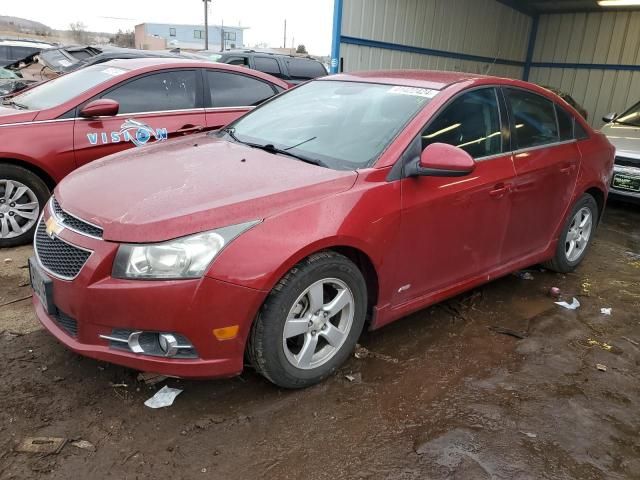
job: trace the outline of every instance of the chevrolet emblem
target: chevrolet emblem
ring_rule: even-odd
[[[52,215],[45,223],[46,227],[46,232],[49,237],[53,238],[61,233],[65,228],[60,224],[58,222]]]

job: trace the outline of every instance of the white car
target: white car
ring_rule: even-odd
[[[640,101],[621,114],[612,113],[602,118],[607,124],[601,129],[616,149],[614,172],[610,190],[610,194],[631,198],[640,199]]]

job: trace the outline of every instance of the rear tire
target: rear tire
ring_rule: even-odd
[[[345,257],[335,252],[325,251],[314,254],[297,264],[274,288],[265,302],[252,328],[247,348],[248,357],[256,370],[274,384],[284,388],[303,388],[322,381],[346,361],[353,349],[365,323],[367,303],[367,291],[364,278],[355,264]]]
[[[42,179],[30,171],[17,165],[0,163],[0,247],[11,247],[26,244],[32,241],[37,222],[41,212],[50,195],[49,189]]]
[[[564,226],[560,236],[554,257],[543,265],[553,271],[560,273],[568,273],[573,271],[582,261],[592,241],[599,219],[599,210],[594,197],[589,194],[584,194],[576,203],[570,213]]]

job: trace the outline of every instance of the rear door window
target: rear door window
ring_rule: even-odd
[[[273,75],[279,77],[283,76],[279,65],[276,59],[264,57],[256,56],[254,60],[255,69],[259,71]]]
[[[197,107],[196,97],[197,85],[197,72],[193,70],[180,70],[176,71],[168,71],[140,77],[112,90],[101,97],[117,101],[120,105],[119,113],[137,113],[176,110],[192,109]]]
[[[301,79],[311,79],[327,75],[326,69],[324,67],[321,63],[314,60],[301,58],[292,58],[285,60],[289,74],[292,78]]]
[[[276,93],[270,84],[254,78],[245,75],[212,70],[207,70],[206,74],[211,97],[211,107],[256,106],[271,97]]]
[[[512,127],[517,149],[524,149],[552,143],[559,141],[559,134],[553,102],[542,96],[524,90],[514,89],[504,89],[507,98],[513,124]]]
[[[567,112],[561,107],[556,104],[555,106],[558,122],[560,141],[566,141],[574,139],[574,117]]]
[[[475,90],[462,94],[451,103],[436,117],[422,134],[422,149],[433,143],[443,143],[459,147],[475,158],[480,158],[503,153],[503,138],[497,97],[495,88],[484,88]]]

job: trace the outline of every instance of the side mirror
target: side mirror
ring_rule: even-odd
[[[616,113],[610,113],[601,118],[604,122],[609,123],[613,122],[618,116],[618,114]]]
[[[454,177],[465,176],[473,172],[475,168],[475,162],[471,156],[465,151],[457,147],[441,143],[433,143],[423,150],[418,162],[414,162],[407,166],[406,172],[407,176],[421,176]]]
[[[114,116],[118,114],[119,110],[119,102],[109,99],[99,99],[91,102],[86,105],[81,109],[80,113],[81,117],[90,118],[108,116]]]

